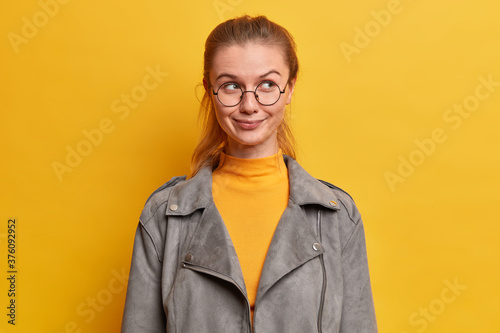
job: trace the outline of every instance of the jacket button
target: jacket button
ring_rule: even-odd
[[[170,210],[175,211],[179,208],[178,207],[176,204],[173,204],[169,206]]]
[[[186,262],[190,262],[192,260],[193,256],[194,255],[187,253],[189,254],[186,254],[184,259],[185,259]]]
[[[329,203],[331,206],[336,207],[337,205],[337,203],[333,200],[332,199]]]
[[[317,243],[314,243],[313,246],[312,245],[314,251],[321,251],[322,247],[321,244]]]

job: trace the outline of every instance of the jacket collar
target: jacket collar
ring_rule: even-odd
[[[172,189],[167,206],[166,215],[188,215],[198,209],[205,208],[213,201],[212,192],[212,171],[210,167],[205,167],[198,172],[193,178],[180,183]],[[334,192],[329,188],[313,177],[305,170],[294,159],[287,155],[283,155],[288,170],[289,176],[290,200],[299,205],[317,204],[330,209],[338,209],[338,200]]]
[[[338,199],[333,191],[314,177],[313,177],[292,158],[286,155],[284,155],[289,174],[290,199],[299,205],[317,204],[330,209],[338,209]]]

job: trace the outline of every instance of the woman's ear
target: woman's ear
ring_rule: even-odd
[[[208,82],[204,79],[203,80],[203,84],[206,92],[207,90],[208,92]]]
[[[288,84],[289,87],[287,96],[286,103],[287,105],[291,103],[292,96],[294,89],[297,77],[292,78]]]

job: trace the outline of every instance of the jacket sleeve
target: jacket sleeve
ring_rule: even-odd
[[[160,261],[155,244],[151,235],[142,223],[140,222],[136,232],[127,292],[121,330],[122,333],[166,333],[166,321],[162,303],[161,276],[162,263]]]
[[[343,300],[341,323],[341,332],[346,333],[356,332],[359,333],[372,333],[377,332],[377,327],[368,267],[364,230],[363,223],[360,215],[353,203],[349,213],[352,228],[346,236],[342,249],[343,294]]]

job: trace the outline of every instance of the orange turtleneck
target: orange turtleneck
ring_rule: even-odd
[[[212,192],[215,204],[224,221],[236,251],[241,267],[253,318],[253,312],[260,276],[271,240],[279,220],[288,203],[289,192],[288,173],[281,151],[279,153],[265,158],[249,159],[236,158],[222,153],[219,166],[213,173]]]

